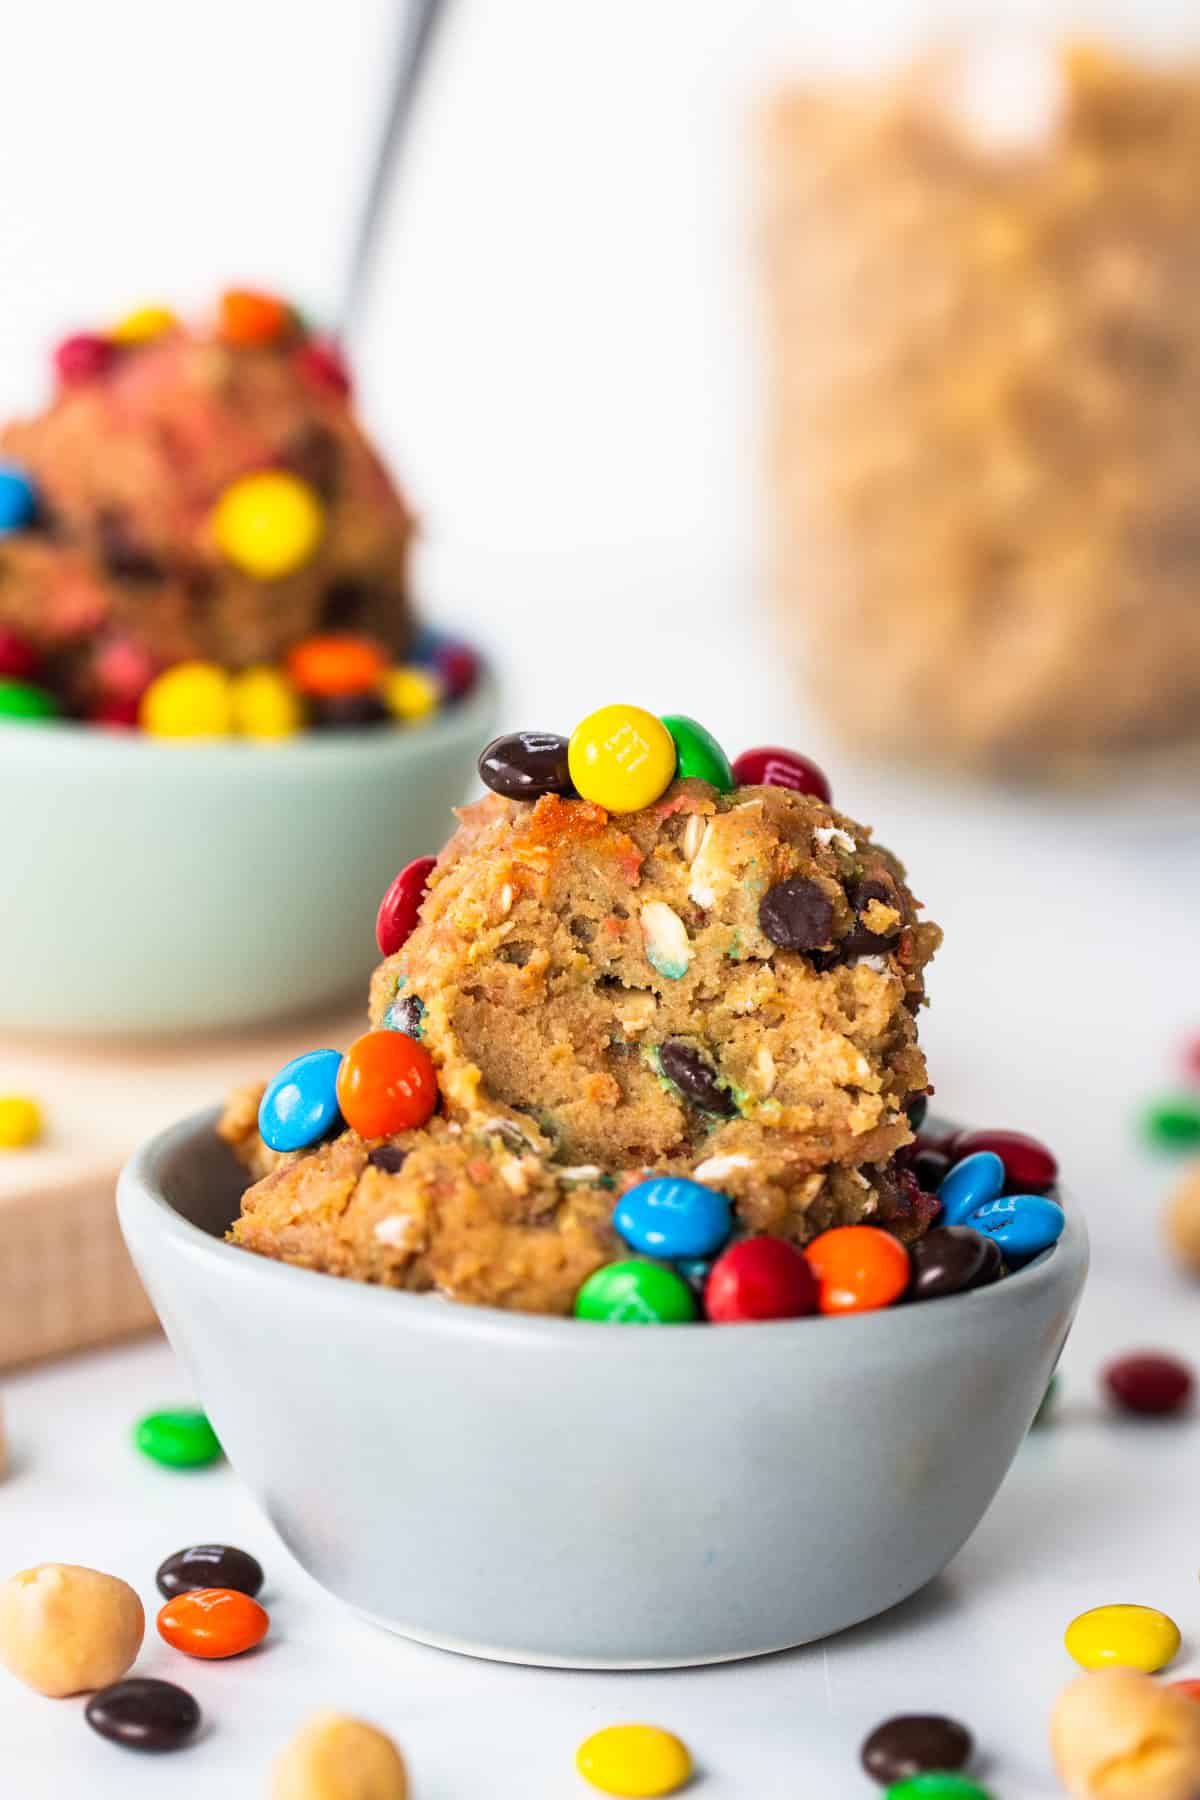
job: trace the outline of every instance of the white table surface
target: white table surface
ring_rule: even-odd
[[[837,798],[900,851],[948,940],[931,973],[934,1004],[923,1029],[942,1111],[1042,1133],[1056,1146],[1093,1231],[1094,1273],[1064,1364],[1063,1400],[1055,1427],[1030,1439],[981,1529],[939,1582],[886,1617],[809,1650],[712,1670],[623,1676],[536,1671],[460,1659],[382,1635],[322,1595],[279,1546],[228,1468],[186,1475],[157,1470],[130,1448],[130,1424],[143,1411],[189,1397],[188,1380],[159,1341],[16,1375],[3,1383],[13,1465],[0,1490],[0,1570],[48,1559],[85,1561],[131,1579],[152,1609],[157,1561],[190,1540],[225,1539],[257,1552],[267,1569],[273,1633],[262,1653],[228,1666],[185,1663],[150,1634],[139,1669],[180,1679],[198,1695],[208,1722],[200,1742],[166,1766],[102,1744],[83,1725],[80,1702],[39,1699],[0,1674],[0,1791],[28,1800],[154,1795],[264,1795],[271,1756],[310,1709],[327,1704],[359,1712],[393,1731],[413,1763],[418,1800],[559,1800],[588,1791],[572,1771],[576,1742],[602,1723],[645,1718],[678,1730],[694,1748],[704,1800],[848,1800],[872,1792],[855,1759],[864,1732],[894,1710],[944,1708],[970,1724],[984,1753],[984,1775],[998,1800],[1039,1800],[1056,1792],[1046,1749],[1046,1720],[1056,1691],[1072,1674],[1060,1634],[1075,1612],[1111,1600],[1147,1601],[1176,1616],[1186,1637],[1177,1672],[1200,1673],[1200,1547],[1194,1511],[1197,1425],[1115,1423],[1097,1400],[1096,1371],[1110,1352],[1148,1342],[1200,1357],[1196,1292],[1174,1273],[1158,1242],[1157,1215],[1178,1167],[1141,1149],[1130,1125],[1140,1101],[1170,1081],[1176,1046],[1200,1021],[1195,895],[1200,889],[1200,837],[1186,811],[1125,798],[1086,807],[946,790],[901,773],[854,769],[805,715],[771,649],[751,572],[712,558],[694,567],[658,556],[427,557],[426,591],[493,645],[510,690],[505,723],[568,728],[588,707],[617,695],[704,718],[732,749],[773,739],[819,750],[833,773]]]

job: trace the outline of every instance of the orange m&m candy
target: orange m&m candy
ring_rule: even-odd
[[[289,330],[292,318],[291,309],[275,296],[249,289],[229,289],[222,295],[220,305],[220,332],[226,342],[244,346],[265,346],[279,341]]]
[[[1200,1679],[1194,1678],[1183,1678],[1166,1684],[1169,1688],[1182,1693],[1185,1697],[1200,1703]]]
[[[435,1069],[427,1049],[404,1033],[390,1030],[373,1030],[356,1039],[343,1059],[336,1082],[338,1103],[346,1123],[364,1138],[383,1137],[424,1125],[437,1108],[438,1092]]]
[[[205,1659],[221,1659],[241,1654],[260,1643],[269,1629],[269,1616],[263,1607],[247,1594],[226,1587],[191,1590],[168,1601],[157,1614],[157,1627],[162,1638],[171,1646],[192,1656]]]
[[[382,651],[369,640],[349,635],[323,634],[306,639],[294,646],[287,659],[287,672],[294,684],[305,693],[315,696],[339,696],[367,692],[378,684],[387,667],[387,661]]]
[[[889,1233],[876,1227],[860,1225],[834,1228],[820,1235],[803,1251],[819,1281],[819,1310],[826,1314],[865,1311],[889,1306],[904,1293],[910,1278],[910,1258],[903,1244]]]

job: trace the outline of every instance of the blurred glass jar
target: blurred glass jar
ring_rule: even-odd
[[[1141,747],[1200,738],[1200,10],[1178,6],[995,7],[879,8],[858,11],[842,62],[829,35],[804,58],[805,72],[773,97],[767,114],[765,252],[771,367],[772,482],[782,620],[824,703],[849,740],[884,753],[1006,772],[1052,774]]]

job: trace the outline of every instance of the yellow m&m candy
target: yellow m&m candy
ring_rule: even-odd
[[[382,678],[381,687],[384,698],[393,715],[402,722],[416,722],[435,712],[441,702],[443,691],[441,681],[430,671],[413,665],[399,665],[389,669]]]
[[[576,1757],[577,1769],[592,1785],[609,1794],[643,1800],[674,1793],[689,1780],[693,1767],[687,1747],[675,1735],[655,1726],[634,1724],[607,1727],[593,1734],[580,1745]]]
[[[631,705],[613,704],[594,711],[579,724],[569,741],[568,761],[571,778],[578,793],[614,813],[638,811],[660,797],[674,777],[677,757],[675,742],[665,725],[651,713]]]
[[[1092,1609],[1076,1617],[1068,1627],[1064,1639],[1066,1649],[1075,1661],[1087,1670],[1115,1665],[1152,1674],[1168,1665],[1180,1649],[1181,1637],[1179,1628],[1169,1616],[1157,1609],[1135,1604],[1113,1604]]]
[[[170,309],[160,305],[145,305],[127,314],[110,329],[108,336],[114,342],[130,345],[147,343],[174,329],[178,322],[176,316]]]
[[[33,1099],[24,1095],[0,1095],[0,1149],[18,1149],[32,1144],[41,1136],[42,1120],[40,1109]]]
[[[305,722],[304,708],[298,693],[284,675],[270,665],[255,665],[233,675],[231,695],[234,731],[252,739],[271,740],[286,738],[300,731]]]
[[[313,489],[297,476],[285,470],[267,470],[235,480],[222,494],[213,513],[212,527],[216,543],[226,559],[252,578],[268,581],[284,577],[304,565],[314,553],[324,531],[325,511]]]
[[[232,732],[234,719],[232,685],[226,672],[218,665],[201,661],[190,661],[173,666],[155,679],[141,697],[138,722],[149,735],[170,738],[221,737]]]

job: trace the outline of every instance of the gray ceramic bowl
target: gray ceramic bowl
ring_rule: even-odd
[[[243,1178],[204,1114],[164,1132],[134,1157],[120,1181],[120,1219],[137,1267],[234,1465],[297,1560],[333,1594],[388,1628],[433,1645],[504,1660],[583,1667],[664,1667],[738,1658],[813,1641],[895,1605],[938,1573],[979,1523],[1027,1430],[1067,1335],[1086,1272],[1086,1231],[1073,1207],[1061,1242],[1037,1263],[997,1287],[909,1309],[723,1328],[626,1328],[481,1310],[353,1283],[267,1261],[220,1241],[237,1208]]]
[[[160,742],[78,726],[0,725],[0,766],[5,854],[0,893],[0,1029],[98,1035],[171,1033],[244,1025],[303,1013],[361,989],[375,960],[373,918],[385,887],[404,862],[438,849],[448,835],[450,809],[471,786],[475,757],[493,725],[496,695],[486,679],[471,697],[418,730],[301,737],[279,744]]]

